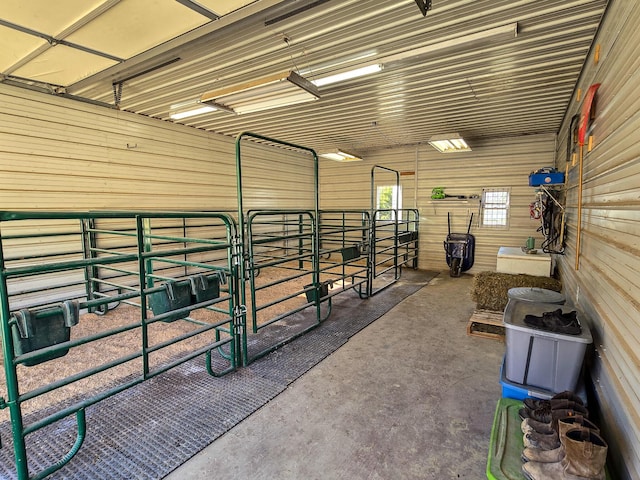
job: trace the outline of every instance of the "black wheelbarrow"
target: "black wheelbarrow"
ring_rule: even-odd
[[[471,212],[467,233],[451,233],[450,215],[448,212],[448,234],[444,243],[444,247],[446,254],[446,260],[450,270],[450,277],[459,277],[461,273],[470,269],[473,265],[474,261],[475,237],[469,233],[472,224],[473,214]]]

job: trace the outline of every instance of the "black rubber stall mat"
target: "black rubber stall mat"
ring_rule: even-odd
[[[438,272],[406,271],[400,281],[370,299],[361,300],[354,291],[334,296],[333,314],[319,326],[246,367],[219,378],[211,377],[206,371],[203,358],[197,358],[86,409],[87,433],[83,446],[68,464],[47,478],[54,479],[161,479],[281,392],[291,383],[342,345],[352,336],[429,282]],[[31,475],[35,475],[61,459],[74,444],[76,432],[75,418],[70,417],[27,436],[27,452]],[[16,479],[10,423],[4,422],[0,427],[3,445],[0,451],[0,479]],[[56,409],[52,407],[26,418],[26,425]]]

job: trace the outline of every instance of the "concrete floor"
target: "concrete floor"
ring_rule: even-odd
[[[165,478],[171,480],[223,478],[234,479],[330,480],[335,479],[484,479],[491,427],[496,403],[500,397],[499,370],[504,352],[504,344],[494,340],[466,335],[466,326],[475,306],[470,297],[471,275],[451,279],[446,271],[350,339],[346,344],[297,380],[287,389]]]

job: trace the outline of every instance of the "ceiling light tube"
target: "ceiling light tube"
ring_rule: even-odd
[[[296,71],[301,75],[308,76],[318,74],[318,72],[325,71],[335,71],[342,66],[349,64],[350,65],[356,65],[363,64],[365,60],[377,56],[378,51],[374,49],[357,54],[341,58],[341,59],[314,65],[314,66]]]
[[[312,81],[315,86],[319,87],[378,72],[382,70],[385,64],[396,62],[409,59],[430,53],[462,46],[469,44],[477,44],[489,39],[496,40],[503,38],[506,40],[517,37],[518,26],[517,22],[477,32],[463,36],[436,43],[431,44],[390,55],[378,58],[378,63],[368,65],[317,79]],[[314,71],[325,70],[330,67],[326,65],[313,67],[304,72],[310,73]],[[359,57],[364,58],[376,55],[371,52],[366,52]],[[357,57],[344,61],[352,61],[358,59]]]
[[[449,134],[433,136],[429,139],[428,143],[437,150],[442,153],[450,153],[471,151],[471,149],[464,139],[457,133],[453,133]]]
[[[313,84],[319,87],[355,78],[375,73],[382,71],[383,66],[380,62],[376,64],[373,64],[329,76],[312,81]]]
[[[190,117],[199,115],[217,110],[217,108],[211,105],[198,104],[193,106],[193,108],[181,111],[178,111],[170,113],[170,118],[174,120],[179,120]]]
[[[470,34],[417,48],[380,58],[379,61],[386,64],[393,62],[404,60],[426,54],[461,46],[472,43],[475,44],[481,43],[485,40],[491,39],[496,40],[500,38],[509,39],[516,38],[518,30],[518,23],[513,23],[490,29],[484,30]]]
[[[345,162],[362,161],[363,159],[357,155],[345,151],[340,149],[339,149],[319,154],[320,157],[340,162]]]
[[[206,92],[200,98],[200,102],[240,114],[255,112],[317,100],[320,96],[316,86],[293,70],[237,85]]]

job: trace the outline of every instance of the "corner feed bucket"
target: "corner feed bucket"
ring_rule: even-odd
[[[322,299],[328,295],[329,291],[330,282],[322,282],[315,287],[314,284],[305,285],[305,291],[307,302],[314,303],[318,300],[322,301]]]
[[[37,311],[26,309],[21,310],[12,314],[11,326],[14,351],[16,357],[25,354],[70,341],[71,328],[79,323],[79,307],[77,301],[65,301],[59,306]],[[33,366],[43,362],[64,356],[68,353],[69,348],[62,348],[51,352],[37,358],[22,362],[27,366]]]
[[[192,300],[196,303],[201,303],[219,298],[220,292],[220,285],[221,281],[218,274],[208,275],[206,276],[201,274],[189,278],[191,289]]]
[[[346,247],[342,248],[341,251],[342,257],[344,262],[358,258],[361,256],[361,250],[360,245],[353,245],[355,246]]]
[[[540,316],[544,313],[561,309],[564,314],[576,309],[567,306],[550,303],[539,303],[516,301],[510,301],[504,311],[504,319],[506,339],[505,370],[506,379],[512,382],[548,390],[557,393],[566,390],[575,390],[578,382],[587,345],[592,344],[592,337],[588,326],[578,313],[578,320],[582,326],[580,335],[567,335],[530,327],[523,322],[526,315]]]
[[[165,314],[174,310],[183,309],[191,304],[191,284],[188,280],[178,281],[170,281],[163,284],[163,289],[159,291],[151,293],[148,298],[150,307],[155,316]],[[189,311],[168,315],[161,320],[165,322],[172,322],[181,318],[185,318],[189,315]]]

